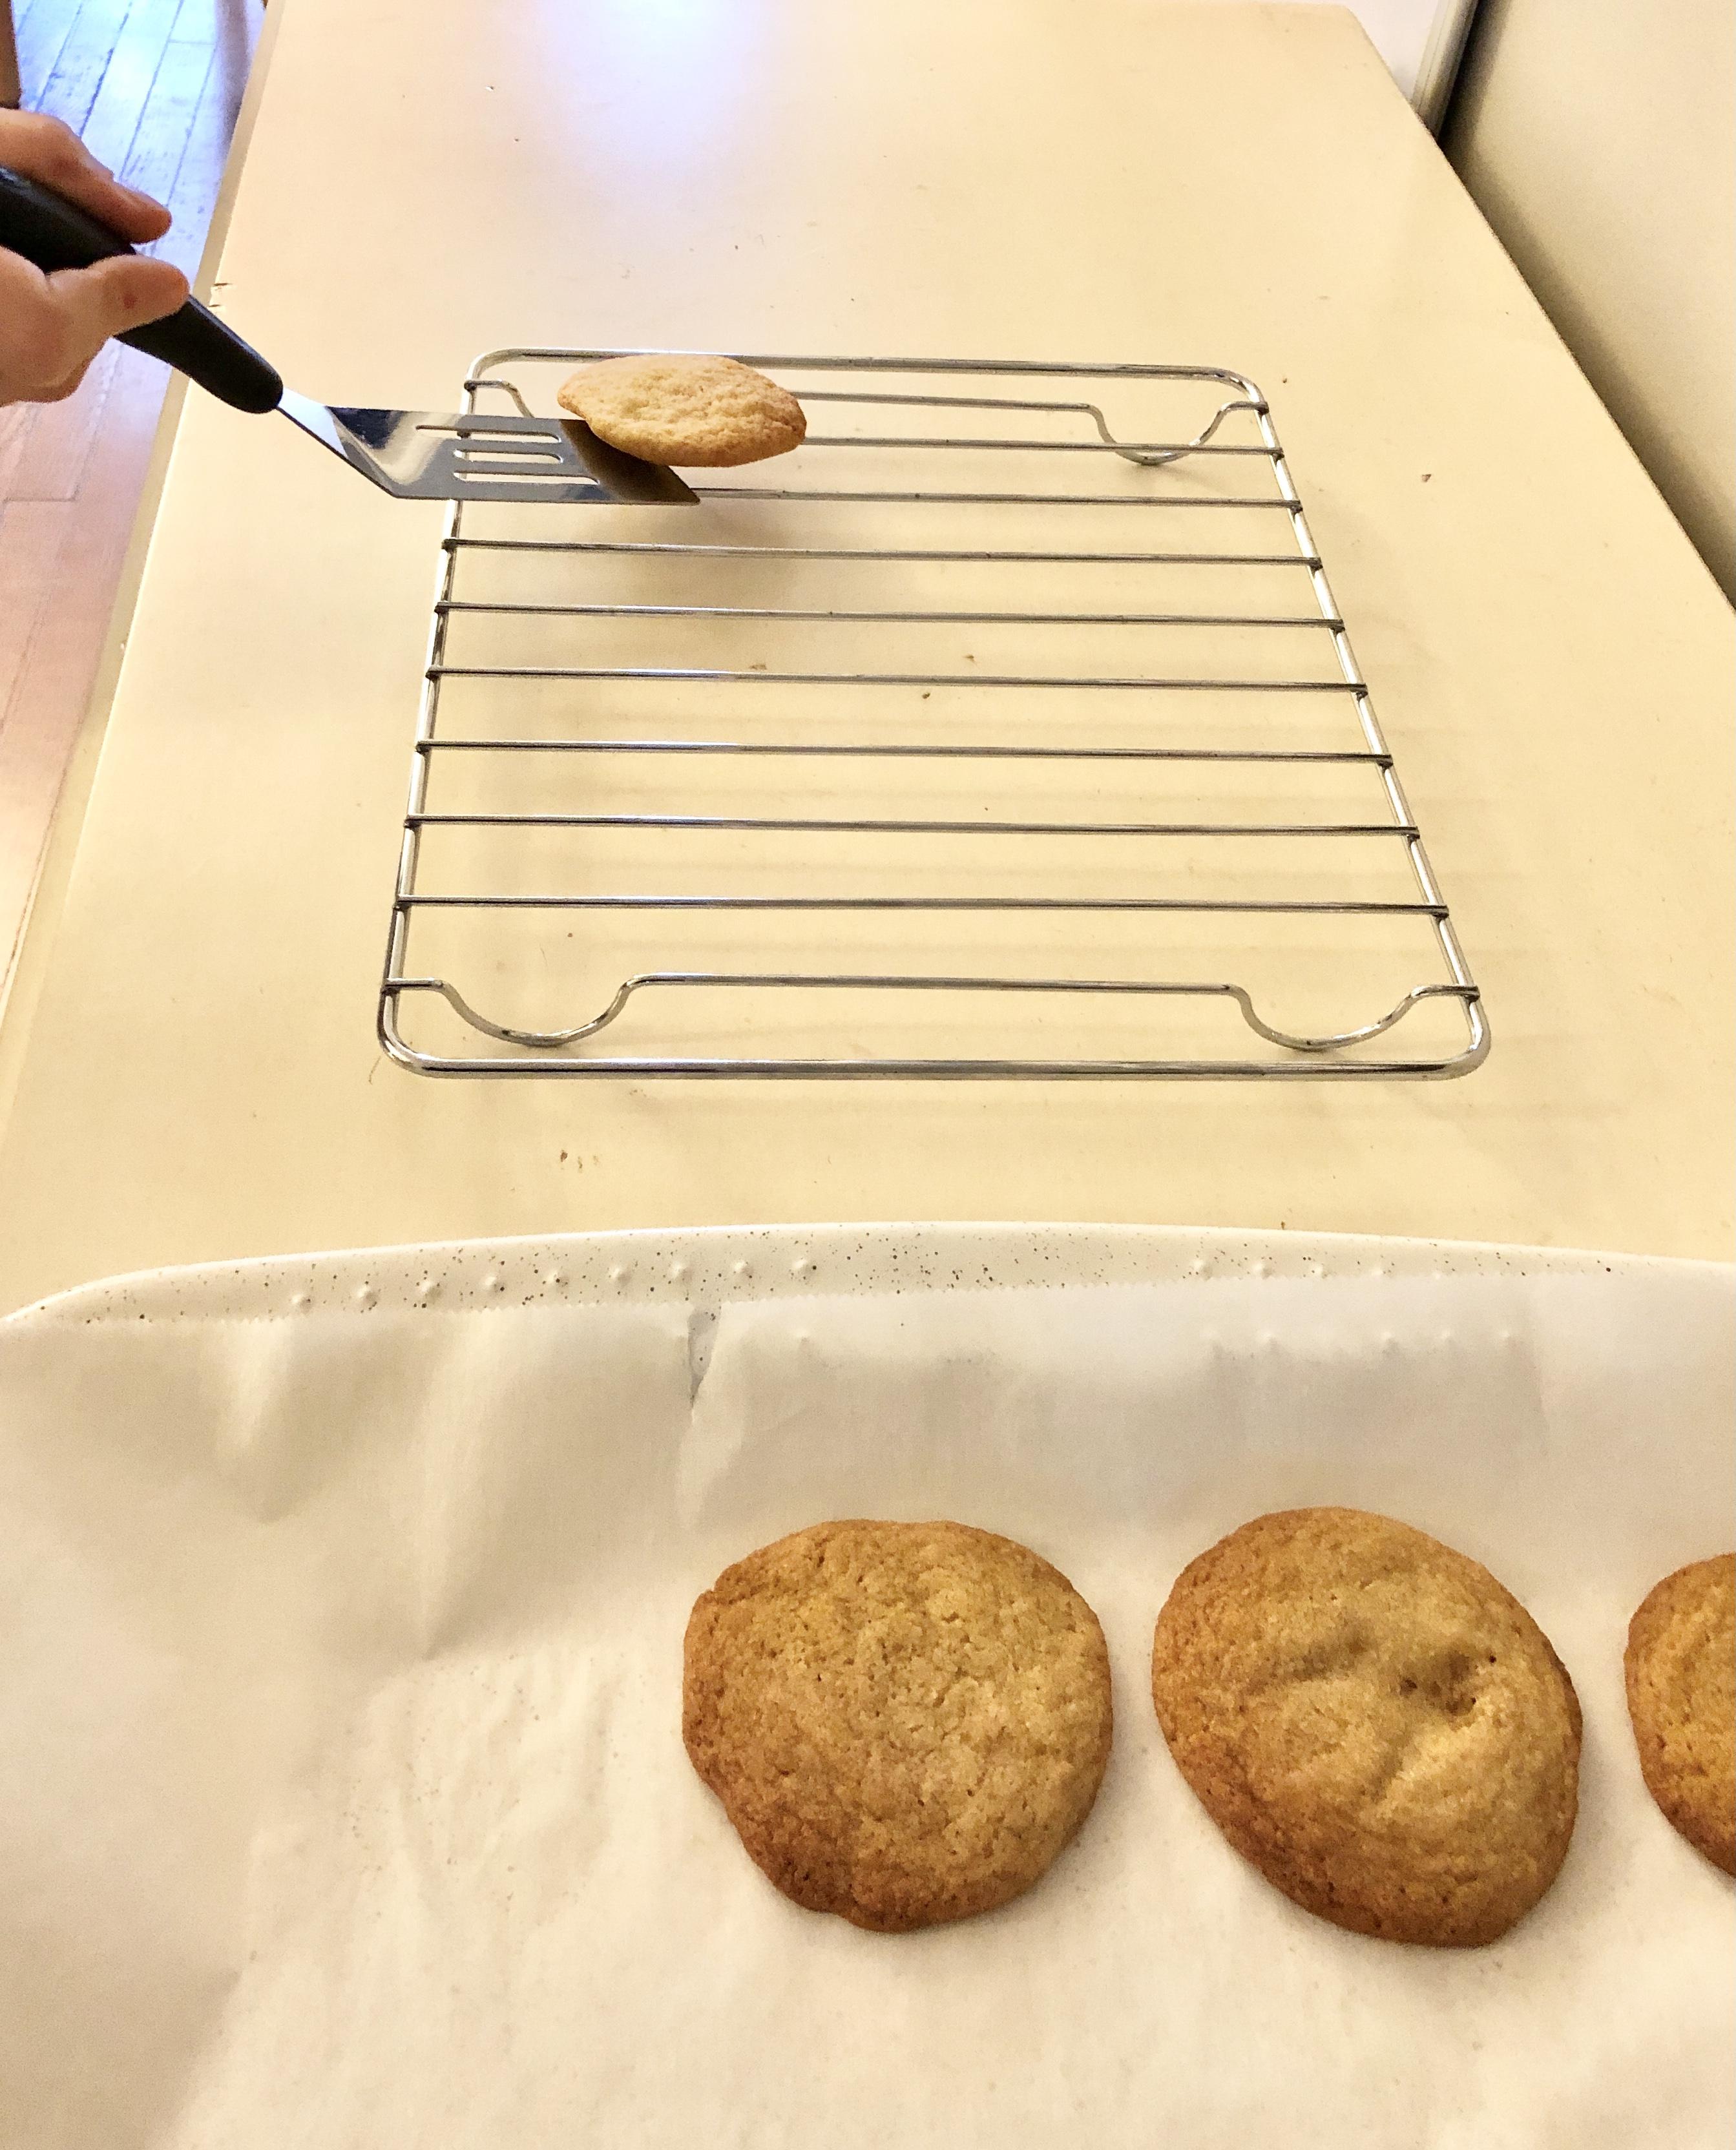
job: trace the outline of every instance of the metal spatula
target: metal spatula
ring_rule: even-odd
[[[167,363],[238,411],[258,414],[277,411],[383,490],[398,498],[519,502],[692,504],[697,497],[674,472],[611,448],[579,422],[530,415],[453,414],[326,406],[285,389],[275,369],[204,306],[191,298],[175,315],[123,336],[119,340]],[[88,213],[38,183],[0,166],[0,244],[48,271],[80,268],[134,250]]]

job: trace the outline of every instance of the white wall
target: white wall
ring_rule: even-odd
[[[1444,102],[1466,26],[1476,0],[1349,0],[1347,11],[1355,17],[1407,98],[1423,104]],[[1302,0],[1302,4],[1330,4],[1334,0]]]
[[[1733,0],[1483,0],[1446,144],[1468,187],[1727,593],[1736,595],[1736,47]]]
[[[1408,98],[1413,97],[1437,17],[1456,13],[1450,0],[1354,0],[1351,8]]]

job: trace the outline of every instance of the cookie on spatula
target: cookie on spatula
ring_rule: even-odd
[[[607,443],[644,461],[669,466],[731,467],[780,455],[796,447],[805,437],[806,420],[797,398],[765,376],[730,358],[714,356],[648,354],[611,358],[585,366],[569,376],[557,392],[557,402]]]

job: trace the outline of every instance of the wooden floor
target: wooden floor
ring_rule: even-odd
[[[157,362],[109,343],[73,397],[57,406],[0,406],[0,997],[2,1000],[65,770],[96,674],[168,376]],[[202,250],[260,21],[260,0],[14,0],[23,106],[62,117],[119,176],[169,204],[174,228],[154,250],[193,273]]]

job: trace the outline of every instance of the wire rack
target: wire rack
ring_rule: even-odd
[[[749,356],[807,406],[809,439],[779,462],[708,475],[693,508],[454,503],[444,544],[379,1011],[381,1042],[405,1066],[451,1075],[1421,1079],[1469,1072],[1488,1052],[1488,1022],[1353,653],[1264,396],[1223,368]],[[479,359],[466,386],[466,410],[548,409],[564,371],[608,352],[507,348]]]

